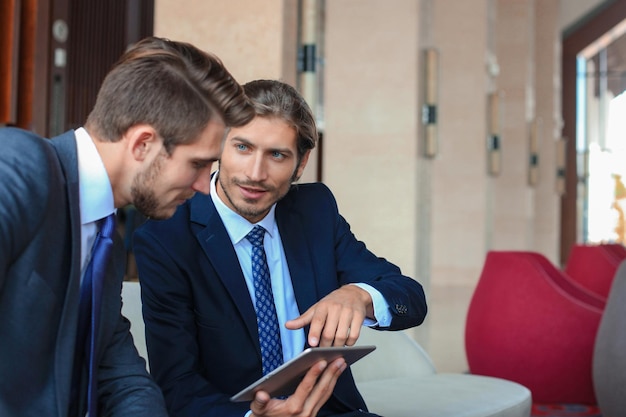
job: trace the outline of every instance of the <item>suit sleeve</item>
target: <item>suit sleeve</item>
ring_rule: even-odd
[[[319,186],[326,197],[316,199],[326,205],[326,209],[320,209],[319,212],[331,213],[332,220],[328,222],[333,224],[334,248],[334,254],[339,284],[344,285],[348,283],[366,283],[380,292],[388,303],[392,319],[390,325],[384,330],[401,330],[416,326],[423,322],[427,313],[427,305],[422,285],[413,278],[403,275],[399,267],[386,260],[373,254],[366,246],[364,242],[358,240],[352,232],[348,223],[339,213],[336,202],[329,189],[324,186]]]
[[[48,207],[52,186],[49,166],[53,163],[53,151],[46,152],[41,139],[16,129],[5,128],[0,130],[0,141],[2,148],[0,156],[0,291],[2,291],[9,268],[16,257],[20,254],[33,238],[41,223],[45,218],[45,207]]]
[[[105,342],[103,354],[99,361],[98,382],[101,415],[140,417],[168,417],[162,393],[147,371],[144,359],[139,356],[130,333],[130,323],[121,313],[121,279],[108,281],[105,286],[102,312],[104,320],[112,320],[113,324],[110,338]],[[120,237],[116,235],[115,252],[113,264],[115,270],[115,277],[123,277],[125,262],[122,261],[125,253]]]
[[[188,282],[189,278],[183,265],[179,265],[179,260],[172,257],[172,251],[145,225],[134,233],[133,244],[141,283],[144,319],[146,328],[146,338],[151,372],[163,391],[170,415],[174,417],[243,417],[248,410],[248,403],[233,403],[229,401],[230,396],[220,391],[202,376],[199,347],[196,336],[198,330],[193,303],[194,295]],[[162,229],[157,236],[165,237]]]

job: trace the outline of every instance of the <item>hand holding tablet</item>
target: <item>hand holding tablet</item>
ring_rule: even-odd
[[[348,365],[353,363],[375,350],[376,346],[366,346],[336,347],[321,347],[309,348],[305,350],[299,355],[277,368],[272,372],[264,376],[230,398],[232,402],[248,401],[252,401],[257,391],[262,390],[267,392],[273,397],[289,395],[293,393],[300,382],[303,376],[313,365],[321,360],[325,360],[329,363],[342,356]]]

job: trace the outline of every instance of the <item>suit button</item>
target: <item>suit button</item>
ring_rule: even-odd
[[[407,314],[408,310],[408,307],[405,305],[397,304],[396,303],[395,308],[398,314],[403,315]]]

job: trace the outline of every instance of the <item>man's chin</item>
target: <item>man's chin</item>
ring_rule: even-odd
[[[265,208],[261,209],[259,205],[251,204],[240,204],[235,211],[240,215],[253,223],[263,218],[269,212],[269,208]]]
[[[175,214],[177,207],[178,206],[173,206],[175,207],[167,208],[163,208],[152,210],[151,210],[147,213],[143,213],[145,216],[151,219],[156,220],[165,220],[170,218]]]

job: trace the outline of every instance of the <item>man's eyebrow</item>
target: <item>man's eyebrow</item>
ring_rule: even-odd
[[[234,136],[230,138],[230,141],[234,141],[243,143],[248,145],[252,145],[252,144],[249,140],[244,137],[240,136]]]

